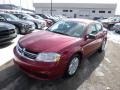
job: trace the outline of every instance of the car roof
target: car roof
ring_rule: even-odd
[[[76,18],[72,18],[70,19],[64,19],[62,20],[68,21],[81,22],[87,24],[95,23],[99,23],[100,22],[88,19],[82,19]]]

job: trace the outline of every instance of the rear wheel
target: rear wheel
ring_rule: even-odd
[[[106,40],[103,40],[101,47],[97,50],[100,52],[101,52],[105,50],[106,42]]]
[[[120,34],[120,31],[116,30],[115,32]]]

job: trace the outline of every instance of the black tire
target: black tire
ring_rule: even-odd
[[[17,27],[15,27],[17,34],[20,34],[21,33],[19,28]]]
[[[100,53],[104,51],[105,50],[106,40],[103,40],[101,47],[98,49],[98,53],[99,51]]]
[[[110,24],[109,26],[108,24],[108,29],[111,30],[112,30],[112,29],[114,25],[115,24]]]
[[[35,29],[38,29],[38,25],[35,23],[34,22],[35,26]]]
[[[114,31],[119,34],[120,34],[120,31],[116,30]]]
[[[72,56],[67,66],[67,68],[65,72],[65,75],[63,76],[67,77],[71,77],[75,75],[79,67],[80,63],[80,55],[76,54]],[[78,65],[74,73],[70,74],[69,69],[70,66],[72,61],[73,61],[74,58],[78,58]]]

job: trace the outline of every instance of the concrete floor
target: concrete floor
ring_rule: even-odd
[[[13,53],[13,49],[15,45],[16,45],[18,40],[19,40],[20,37],[22,37],[22,35],[18,35],[17,38],[16,38],[11,42],[5,45],[0,46],[0,66],[4,65],[6,62],[10,61],[11,58],[14,57]]]
[[[108,41],[107,43],[105,52],[101,53],[96,53],[87,59],[84,59],[84,61],[80,67],[80,68],[75,76],[71,78],[67,79],[63,79],[63,78],[56,80],[50,81],[46,81],[36,80],[28,77],[15,66],[12,61],[11,61],[0,67],[0,90],[120,90],[120,51],[120,37],[118,40],[119,35],[113,34],[109,34],[108,37]],[[114,37],[117,36],[116,38]],[[112,36],[113,35],[115,36]]]

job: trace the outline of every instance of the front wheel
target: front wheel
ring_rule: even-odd
[[[66,73],[66,76],[70,76],[69,77],[74,75],[78,69],[79,64],[80,60],[79,56],[78,55],[74,55],[71,59],[68,65]]]

